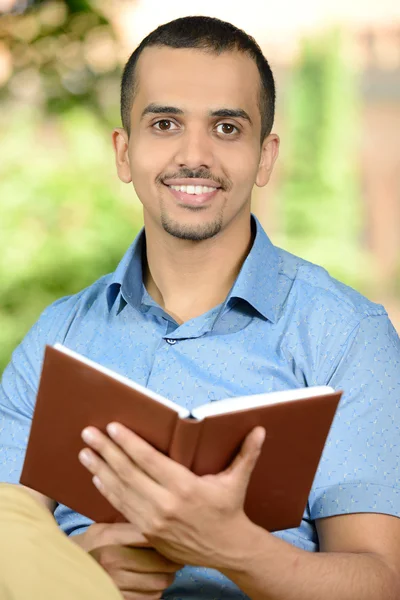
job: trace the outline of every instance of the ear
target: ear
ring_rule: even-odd
[[[266,185],[270,178],[275,162],[278,157],[279,151],[280,139],[278,135],[274,134],[271,134],[266,137],[262,145],[260,161],[255,182],[258,187],[262,187]]]
[[[125,183],[130,183],[132,180],[130,168],[128,152],[129,144],[129,140],[127,132],[122,128],[115,128],[112,133],[112,139],[115,155],[118,178]]]

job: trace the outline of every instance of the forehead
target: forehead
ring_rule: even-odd
[[[138,86],[133,107],[134,112],[138,111],[150,102],[165,103],[177,106],[187,111],[208,110],[213,107],[228,107],[233,106],[243,108],[255,116],[258,111],[258,102],[260,86],[260,79],[256,63],[248,55],[235,51],[220,54],[208,53],[198,49],[177,49],[166,47],[149,47],[144,50],[137,63],[136,77]]]

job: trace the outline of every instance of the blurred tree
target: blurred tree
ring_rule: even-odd
[[[88,110],[77,107],[48,122],[37,121],[31,111],[14,113],[0,120],[0,128],[3,144],[7,149],[3,154],[0,166],[0,197],[2,217],[0,223],[0,373],[9,359],[12,350],[46,306],[57,298],[74,293],[106,273],[113,271],[142,224],[140,205],[131,186],[124,186],[117,180],[111,146],[97,120]]]
[[[120,77],[119,48],[111,25],[100,10],[100,2],[66,1],[37,2],[22,14],[10,13],[0,18],[0,103],[0,133],[2,141],[0,163],[0,201],[1,205],[0,238],[0,373],[9,359],[12,350],[46,306],[57,298],[78,291],[102,275],[113,270],[142,224],[140,205],[131,187],[121,185],[116,176],[109,132],[112,126],[119,125],[119,83]]]
[[[8,52],[12,58],[12,68],[3,73],[3,82],[0,75],[0,102],[10,101],[33,104],[47,114],[57,114],[78,105],[85,106],[103,122],[109,125],[115,122],[115,117],[118,112],[118,90],[120,70],[118,43],[110,22],[100,9],[101,3],[84,0],[53,0],[38,2],[22,14],[7,14],[0,19],[0,54]]]
[[[293,70],[291,81],[285,94],[287,125],[283,162],[283,183],[281,194],[282,219],[283,223],[282,244],[295,253],[327,267],[336,277],[359,288],[366,285],[367,269],[363,270],[364,260],[361,244],[361,208],[357,156],[358,131],[357,112],[358,108],[357,79],[346,58],[346,45],[341,33],[335,29],[322,37],[305,40],[297,64]]]

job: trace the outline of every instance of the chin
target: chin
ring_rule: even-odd
[[[169,234],[179,239],[194,241],[203,241],[214,237],[222,230],[222,215],[214,219],[208,220],[208,222],[196,223],[190,223],[173,219],[164,214],[161,217],[161,223],[164,230]]]

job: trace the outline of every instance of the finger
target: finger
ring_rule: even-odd
[[[179,481],[183,477],[195,477],[187,468],[174,461],[154,448],[139,436],[119,423],[110,423],[107,427],[107,431],[112,439],[116,442],[138,467],[156,482],[168,489],[174,489],[174,482]]]
[[[151,545],[136,526],[130,523],[113,523],[111,524],[101,524],[102,528],[101,539],[101,546],[116,545],[128,546],[145,548],[146,547],[151,547]],[[90,526],[93,527],[99,526],[98,524]]]
[[[89,448],[85,448],[79,452],[78,458],[81,463],[93,476],[92,480],[94,484],[102,494],[104,496],[117,508],[114,503],[116,501],[111,498],[111,494],[117,498],[121,498],[125,492],[125,486],[124,484],[117,475],[103,459],[97,455]]]
[[[117,581],[114,580],[118,587],[122,592],[127,591],[131,592],[133,591],[145,594],[154,593],[161,593],[173,583],[175,577],[175,573],[141,573],[130,571],[119,571]]]
[[[152,548],[147,549],[141,548],[132,548],[125,546],[109,545],[97,548],[91,552],[102,565],[102,566],[108,570],[112,568],[116,571],[130,571],[140,573],[173,573],[182,568],[183,565],[174,562],[165,557]]]
[[[167,571],[159,569],[152,571],[151,564],[143,563],[146,570],[142,570],[141,562],[137,556],[138,551],[134,551],[120,546],[109,546],[105,547],[97,548],[91,552],[91,555],[106,572],[110,575],[114,582],[121,591],[152,592],[162,591],[172,583],[174,578],[176,569]],[[141,550],[144,554],[151,551]]]
[[[245,487],[246,487],[259,457],[265,437],[265,429],[261,427],[256,427],[247,435],[241,447],[239,452],[230,465],[223,473],[226,475],[230,475],[234,474]]]
[[[151,506],[149,500],[138,493],[134,487],[128,487],[105,461],[87,447],[80,452],[79,457],[80,462],[93,474],[92,482],[106,500],[130,522],[135,523],[141,528],[146,527],[146,518],[151,511]]]
[[[107,436],[94,427],[88,427],[82,433],[82,438],[87,443],[103,458],[105,463],[111,468],[121,481],[127,485],[131,489],[135,489],[137,493],[141,493],[142,497],[156,496],[161,493],[160,486],[155,482],[135,464],[123,450]],[[97,470],[91,470],[89,463],[86,465],[93,474],[98,476],[103,485],[107,483]],[[93,468],[101,469],[101,463],[97,461],[93,461]],[[84,453],[80,458],[85,459]],[[107,471],[102,470],[107,476]],[[85,458],[89,458],[88,454]],[[92,455],[89,459],[93,459]]]
[[[150,592],[144,593],[146,592],[128,591],[121,591],[121,593],[123,600],[162,600],[162,592]]]
[[[183,565],[172,561],[152,548],[138,548],[120,547],[121,554],[126,562],[127,568],[132,571],[144,573],[173,573],[182,568]]]

